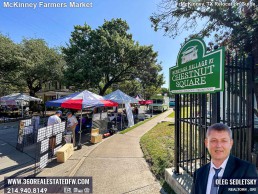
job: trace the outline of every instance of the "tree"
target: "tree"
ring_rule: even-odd
[[[100,95],[104,95],[107,89],[111,87],[112,85],[138,79],[139,82],[144,82],[144,75],[149,74],[150,68],[152,72],[151,77],[153,81],[148,85],[157,85],[161,86],[163,83],[163,75],[160,75],[161,67],[157,62],[157,53],[153,51],[152,46],[142,46],[137,42],[132,39],[132,35],[128,33],[129,27],[127,23],[120,19],[113,19],[110,21],[104,21],[103,25],[94,30],[89,27],[86,23],[84,26],[75,26],[70,39],[70,43],[62,49],[64,54],[67,65],[67,70],[65,73],[68,85],[75,85],[78,89],[89,88],[98,88]],[[160,82],[156,82],[157,79]]]
[[[197,35],[201,37],[210,36],[214,32],[225,36],[215,36],[219,39],[216,41],[221,41],[230,37],[234,41],[236,41],[245,46],[249,46],[254,44],[257,39],[258,25],[258,11],[255,5],[257,5],[258,1],[256,0],[246,6],[247,5],[244,1],[230,0],[221,0],[217,4],[213,3],[202,0],[197,2],[203,3],[203,6],[187,6],[179,0],[163,0],[160,4],[160,8],[159,13],[154,13],[150,18],[152,23],[155,30],[164,29],[165,33],[170,36],[174,38],[185,30],[190,30],[194,32],[198,26],[201,20],[207,21],[199,32],[193,33],[193,35]],[[219,3],[225,3],[229,6],[221,6],[217,5]],[[251,48],[245,48],[247,50]],[[239,33],[244,32],[246,33]]]
[[[9,73],[12,71],[13,71],[18,68],[20,64],[18,59],[21,57],[21,53],[19,53],[19,49],[17,45],[9,38],[1,34],[0,35],[0,73],[0,77],[3,78]]]
[[[29,90],[30,96],[35,96],[35,93],[42,89],[42,85],[50,81],[54,82],[55,81],[59,81],[62,77],[62,72],[64,68],[64,62],[60,53],[55,49],[49,48],[47,44],[44,40],[40,39],[23,39],[20,45],[24,59],[22,62],[19,73],[20,74],[19,78],[24,81]]]
[[[137,80],[131,80],[129,81],[121,82],[117,84],[113,84],[106,92],[107,94],[118,89],[122,91],[128,95],[134,97],[139,93],[140,90],[141,92],[141,86],[139,81]]]
[[[14,43],[11,39],[5,36],[0,35],[0,83],[5,86],[0,90],[0,92],[4,95],[11,92],[16,91],[22,92],[28,89],[31,96],[35,96],[35,93],[42,89],[42,84],[51,81],[59,81],[62,77],[62,72],[64,68],[65,63],[57,49],[49,48],[47,44],[44,40],[40,39],[25,39],[19,44]]]
[[[14,91],[15,90],[23,84],[19,84],[21,83],[15,79],[18,75],[17,76],[17,71],[20,67],[22,58],[22,54],[20,49],[18,45],[14,43],[11,39],[1,34],[0,35],[0,85],[3,86],[0,91],[2,95],[5,95],[10,92],[8,91],[11,87]],[[16,87],[14,87],[14,83],[15,83],[17,87]]]
[[[150,18],[150,19],[155,30],[162,29],[164,30],[165,34],[174,38],[184,31],[192,31],[193,33],[191,37],[197,36],[202,37],[209,37],[214,32],[215,42],[221,45],[227,45],[230,51],[237,49],[246,53],[252,53],[256,64],[258,64],[258,8],[257,10],[258,0],[249,1],[245,0],[221,0],[218,2],[212,1],[208,2],[203,0],[198,1],[202,5],[194,6],[189,4],[197,1],[187,1],[183,2],[180,0],[162,0],[160,4],[158,13],[154,13]],[[201,20],[206,21],[206,22],[199,32],[195,31]],[[258,83],[256,83],[255,92],[258,101]],[[258,65],[256,65],[255,77],[258,78]]]
[[[162,74],[158,74],[158,72],[162,70],[162,69],[161,65],[156,65],[154,66],[150,66],[143,70],[144,73],[140,74],[141,85],[143,93],[144,94],[142,94],[144,98],[149,99],[152,95],[160,93],[161,86],[165,83]]]

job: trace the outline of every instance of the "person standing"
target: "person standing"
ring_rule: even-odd
[[[76,144],[75,131],[77,124],[78,126],[78,121],[76,117],[74,115],[73,116],[71,112],[69,112],[66,114],[67,118],[67,130],[68,130],[72,131],[73,135],[73,144],[74,148]]]
[[[134,111],[135,118],[138,119],[138,117],[139,111],[137,106],[135,106]]]
[[[57,112],[56,110],[56,113],[48,118],[48,121],[47,126],[53,125],[56,124],[61,123],[60,115],[61,116],[62,115],[62,111],[58,110]]]
[[[203,166],[194,172],[191,194],[225,194],[232,193],[229,188],[229,186],[222,185],[218,186],[215,185],[215,180],[219,178],[237,179],[254,178],[258,178],[257,172],[255,166],[248,162],[240,159],[231,155],[230,152],[233,144],[232,133],[231,129],[227,125],[220,123],[216,123],[209,127],[206,133],[205,145],[209,152],[211,157],[211,162]],[[233,194],[246,193],[242,191],[237,191]]]
[[[55,125],[56,124],[61,123],[61,119],[60,118],[62,114],[62,111],[58,110],[57,112],[56,110],[56,113],[48,118],[48,121],[47,126]],[[54,153],[54,149],[56,145],[56,141],[54,136],[52,136],[51,138],[50,136],[49,142],[49,146],[52,151],[52,153]]]

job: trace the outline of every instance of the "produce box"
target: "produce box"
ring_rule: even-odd
[[[70,156],[74,153],[74,148],[72,143],[68,143],[66,144],[59,149],[56,153],[57,158],[57,162],[66,162]]]

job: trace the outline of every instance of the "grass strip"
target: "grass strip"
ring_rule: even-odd
[[[174,154],[174,125],[169,122],[162,122],[157,125],[152,129],[149,131],[141,138],[140,143],[142,150],[144,154],[144,157],[148,163],[152,172],[160,182],[164,190],[168,193],[174,194],[175,193],[165,181],[164,172],[165,172],[165,168],[169,168],[173,166]]]
[[[124,134],[128,132],[141,125],[149,121],[157,116],[158,116],[160,115],[156,115],[143,121],[139,122],[133,126],[126,129],[120,132],[120,134]]]

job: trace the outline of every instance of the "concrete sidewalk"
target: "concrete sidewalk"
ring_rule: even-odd
[[[16,150],[17,137],[18,131],[18,122],[14,122],[10,123],[4,123],[0,124],[0,194],[3,187],[3,183],[4,177],[15,176],[26,176],[30,175],[34,173],[35,159],[35,150],[30,146],[25,149],[24,152],[19,152],[21,151]]]
[[[82,150],[75,151],[74,155],[66,162],[61,164],[53,163],[42,171],[38,176],[93,176],[93,193],[98,194],[113,193],[111,194],[130,193],[164,193],[160,185],[151,172],[148,165],[143,157],[143,154],[139,143],[141,136],[154,127],[159,122],[163,121],[173,110],[171,109],[163,113],[151,120],[125,134],[116,134],[98,144],[90,146],[83,146]]]
[[[93,192],[98,194],[107,193],[160,193],[162,189],[159,183],[152,174],[149,169],[148,165],[143,157],[139,142],[141,136],[156,125],[157,123],[167,119],[165,118],[174,110],[170,109],[162,114],[125,134],[117,134],[105,139],[100,143],[94,145],[87,143],[83,146],[81,150],[75,150],[74,154],[64,163],[58,163],[54,160],[37,176],[93,176]],[[14,122],[12,123],[8,123],[0,124],[0,194],[3,187],[3,183],[4,177],[15,176],[24,176],[33,175],[35,164],[35,147],[31,146],[25,148],[24,152],[17,151],[16,149],[18,126],[18,122]]]

